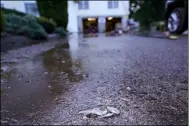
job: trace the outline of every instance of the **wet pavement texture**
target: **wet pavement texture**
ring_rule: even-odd
[[[187,99],[188,85],[188,46],[187,37],[182,37],[177,40],[162,39],[133,36],[126,36],[108,37],[101,35],[97,37],[85,38],[76,34],[72,34],[68,42],[70,47],[68,50],[63,44],[65,40],[52,44],[48,43],[31,47],[26,47],[6,53],[1,55],[1,124],[41,124],[78,125],[90,125],[94,124],[99,125],[114,124],[121,125],[142,125],[146,124],[151,125],[179,125],[188,124],[188,104]],[[120,110],[120,114],[109,118],[84,118],[79,112],[85,110],[94,108],[101,106],[111,106]]]

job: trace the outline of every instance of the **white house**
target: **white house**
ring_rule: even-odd
[[[115,0],[101,1],[91,1],[87,0],[76,2],[69,0],[68,3],[68,14],[69,16],[67,29],[71,32],[84,32],[84,31],[87,26],[86,24],[90,24],[96,28],[98,32],[104,32],[108,30],[107,27],[113,25],[111,21],[113,21],[113,20],[120,24],[124,29],[126,26],[129,13],[129,1],[119,1]],[[19,11],[24,12],[35,15],[35,16],[39,16],[39,14],[37,10],[36,1],[28,1],[22,0],[24,1],[1,1],[1,6],[5,7],[6,8],[15,9]]]
[[[92,21],[92,20],[96,21],[97,29],[98,27],[98,32],[102,32],[106,31],[106,28],[108,21],[115,17],[120,19],[120,23],[121,23],[123,27],[126,27],[126,23],[128,18],[129,12],[129,1],[119,1],[115,0],[115,1],[110,0],[106,1],[94,1],[84,0],[86,1],[81,1],[77,3],[73,2],[74,1],[69,1],[68,4],[69,5],[68,8],[69,17],[68,30],[76,32],[83,32],[84,26],[84,20]]]

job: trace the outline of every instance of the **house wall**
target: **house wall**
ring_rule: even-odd
[[[69,2],[68,0],[68,23],[67,30],[71,32],[78,32],[78,25],[77,12],[78,12],[77,9],[77,4],[74,3],[76,2],[74,2],[70,0]]]
[[[85,10],[79,10],[78,8],[78,4],[77,6],[78,12],[78,16],[105,16],[110,15],[108,16],[121,15],[128,15],[129,13],[129,1],[118,1],[118,8],[112,9],[108,9],[108,1],[89,1],[89,9]]]
[[[89,1],[89,9],[79,10],[78,8],[78,4],[77,4],[72,1],[69,1],[75,4],[74,8],[76,8],[77,12],[76,14],[77,18],[77,23],[76,22],[72,22],[72,24],[76,24],[78,25],[78,32],[83,32],[82,20],[83,18],[92,17],[97,17],[98,19],[98,26],[99,32],[103,32],[105,31],[106,17],[110,17],[108,16],[115,17],[121,17],[122,23],[122,27],[126,27],[127,23],[126,23],[128,18],[129,12],[129,1],[118,1],[118,8],[110,9],[108,7],[108,2],[106,1]]]

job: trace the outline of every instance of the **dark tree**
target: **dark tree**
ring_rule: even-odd
[[[150,25],[151,23],[156,21],[160,21],[164,20],[164,16],[162,15],[164,15],[165,5],[166,0],[130,0],[130,17],[132,17],[136,20],[140,22],[141,27],[145,30],[149,30],[150,29]]]
[[[48,18],[52,18],[57,24],[57,26],[61,26],[65,28],[65,29],[67,28],[68,20],[68,5],[67,0],[46,0],[48,1],[42,0],[37,0],[37,4],[40,15]]]
[[[130,15],[129,13],[129,18],[134,18],[134,15],[139,7],[140,7],[140,2],[142,1],[136,0],[129,0],[129,9]]]

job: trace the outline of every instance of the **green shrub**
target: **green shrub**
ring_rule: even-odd
[[[154,22],[150,25],[153,26],[155,26],[157,31],[159,31],[163,32],[164,31],[166,26],[165,25],[164,21],[156,21],[158,22]]]
[[[34,38],[35,34],[35,30],[31,28],[28,26],[24,26],[20,28],[17,33],[23,35],[27,36],[31,38]]]
[[[27,20],[26,20],[20,16],[13,14],[9,14],[5,16],[6,18],[6,22],[11,24],[12,25],[18,25],[16,26],[20,27],[24,25],[27,25],[28,21],[27,23]]]
[[[42,39],[47,39],[47,35],[45,31],[42,29],[38,29],[36,30],[28,26],[24,26],[20,28],[17,32],[17,34],[24,35],[24,36],[28,36],[30,38],[35,39],[39,39],[37,40]]]
[[[13,14],[10,14],[6,15],[6,21],[7,21],[5,26],[5,30],[6,32],[18,34],[27,36],[33,39],[47,39],[47,34],[41,25],[37,23],[37,21],[35,17],[30,15],[27,15],[23,17]]]
[[[28,37],[35,39],[47,39],[47,34],[44,28],[37,22],[37,18],[33,17],[35,16],[29,15],[27,15],[23,17],[26,21],[27,19],[27,27],[24,28],[24,29],[26,32]]]
[[[1,21],[0,22],[1,23],[0,26],[0,32],[3,31],[5,22],[5,18],[3,12],[0,10]]]
[[[20,16],[25,16],[27,14],[13,9],[1,8],[1,9],[4,13],[5,14],[14,14]]]
[[[157,23],[157,30],[163,32],[165,30],[165,26],[166,27],[164,22],[162,21],[161,21]]]
[[[27,20],[27,26],[28,26],[34,29],[43,29],[43,28],[39,23],[38,25],[37,18],[31,15],[27,15],[22,18],[25,20]]]
[[[61,36],[66,36],[67,34],[66,30],[62,27],[58,27],[57,29],[56,27],[55,33],[56,33]]]
[[[45,31],[43,29],[39,29],[35,30],[34,29],[27,26],[22,27],[20,30],[19,28],[18,34],[21,34],[29,37],[33,39],[47,39],[47,35]]]
[[[45,30],[41,29],[39,29],[34,32],[36,33],[34,37],[36,39],[47,39],[48,37],[48,36]]]
[[[44,28],[47,33],[53,33],[54,32],[56,27],[56,23],[52,20],[50,20],[44,17],[41,17],[37,19],[38,23]]]
[[[11,33],[14,33],[15,31],[12,26],[12,24],[8,23],[7,22],[4,26],[4,31]]]
[[[37,22],[37,18],[35,16],[31,15],[27,14],[29,15],[25,15],[23,18],[28,21],[33,22],[31,21],[36,22]]]
[[[20,16],[13,14],[9,14],[5,16],[6,18],[5,31],[11,33],[17,33],[19,29],[23,26],[27,25],[27,21],[25,20]]]
[[[4,31],[8,32],[9,33],[16,33],[17,35],[17,31],[20,29],[19,25],[15,24],[7,23],[4,25]]]

